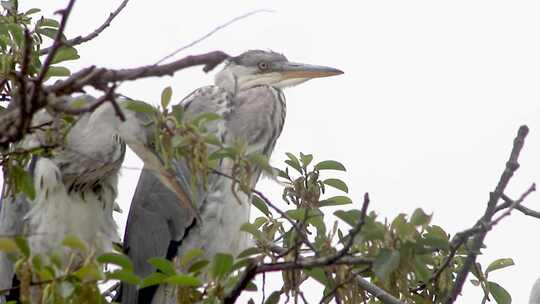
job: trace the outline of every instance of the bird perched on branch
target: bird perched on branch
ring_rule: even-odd
[[[231,188],[232,181],[226,177],[214,175],[210,177],[206,190],[198,196],[194,205],[198,207],[202,223],[187,215],[177,202],[178,198],[160,183],[156,177],[147,170],[143,170],[131,204],[124,241],[125,250],[134,263],[136,274],[145,277],[155,270],[146,261],[152,257],[166,257],[170,259],[181,256],[191,249],[198,248],[205,250],[208,259],[218,252],[237,254],[248,246],[248,235],[240,232],[240,226],[249,220],[250,207],[249,195],[239,193],[241,202],[237,202]],[[338,75],[344,73],[334,68],[289,62],[285,56],[271,51],[252,50],[229,59],[223,70],[216,75],[214,85],[197,89],[180,103],[188,117],[207,112],[217,113],[222,116],[222,120],[213,121],[208,127],[224,145],[230,145],[240,138],[246,142],[248,153],[257,152],[269,157],[283,128],[286,110],[285,97],[282,90],[287,87],[294,86],[314,78]],[[139,290],[126,284],[122,288],[122,303],[175,303],[173,286],[150,287]],[[178,180],[188,189],[191,172],[180,162],[175,162],[172,167]],[[220,163],[218,170],[226,174],[232,175],[230,162],[225,160]],[[250,187],[254,187],[261,172],[254,172]]]
[[[23,235],[27,237],[32,255],[40,255],[46,257],[53,252],[59,252],[66,262],[71,251],[66,247],[62,247],[62,242],[67,235],[72,235],[85,242],[94,253],[98,254],[112,250],[113,242],[120,242],[116,225],[112,215],[117,195],[118,174],[123,160],[126,148],[120,136],[120,130],[126,127],[136,132],[137,119],[130,119],[125,126],[118,120],[110,104],[105,104],[94,111],[81,115],[69,130],[64,141],[58,147],[53,149],[50,156],[33,157],[28,168],[35,187],[35,199],[31,201],[21,192],[14,197],[6,194],[7,184],[4,184],[2,197],[0,203],[0,235],[7,236]],[[5,253],[0,252],[0,289],[11,288],[14,275],[14,266]],[[46,146],[47,132],[39,130],[26,136],[22,144],[24,149]],[[55,120],[45,110],[34,116],[33,125],[39,125],[43,122]],[[76,98],[80,101],[95,102],[95,98],[88,96]],[[11,292],[14,300],[18,300],[17,289]],[[76,266],[82,259],[77,258],[70,263]]]

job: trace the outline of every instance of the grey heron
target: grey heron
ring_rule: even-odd
[[[67,235],[73,235],[87,243],[95,254],[111,251],[113,242],[121,242],[112,213],[117,195],[118,174],[126,149],[119,133],[126,128],[136,131],[138,127],[137,119],[130,119],[124,124],[117,119],[110,104],[105,104],[94,111],[80,116],[74,125],[69,129],[64,144],[54,149],[49,157],[33,157],[29,170],[34,182],[36,193],[35,199],[31,202],[21,193],[15,197],[3,195],[0,207],[0,235],[27,235],[32,254],[48,255],[53,252],[60,252],[62,258],[67,258],[68,249],[60,245]],[[14,272],[13,265],[5,253],[0,252],[0,289],[10,288]],[[41,146],[47,141],[44,131],[37,131],[25,137],[22,145],[27,148]],[[35,115],[33,126],[53,119],[45,110]],[[78,97],[88,102],[95,101],[91,96]],[[3,193],[7,189],[4,184]],[[4,300],[0,297],[0,303]]]
[[[248,195],[241,195],[241,204],[236,202],[231,189],[231,180],[220,176],[211,176],[207,190],[202,194],[197,196],[198,200],[195,204],[200,212],[202,223],[188,217],[185,211],[178,205],[176,196],[163,186],[151,172],[143,170],[131,204],[124,240],[125,250],[135,264],[135,273],[144,277],[155,271],[146,261],[152,257],[166,257],[170,259],[179,256],[194,248],[204,249],[207,258],[218,252],[237,254],[247,247],[249,243],[248,235],[240,232],[241,225],[249,220],[250,207]],[[294,86],[314,78],[338,75],[344,73],[336,68],[289,62],[285,56],[271,51],[251,50],[229,60],[223,69],[215,76],[215,84],[197,89],[181,102],[187,116],[209,112],[218,113],[223,119],[211,123],[209,127],[226,146],[238,139],[243,139],[247,144],[248,153],[257,152],[269,157],[283,128],[286,110],[285,97],[282,90],[287,87]],[[137,291],[134,286],[123,284],[121,293],[122,303],[176,303],[172,286],[149,287]],[[190,173],[182,163],[178,162],[173,167],[179,180],[187,187]],[[223,160],[217,169],[231,175],[231,164]],[[254,172],[250,186],[254,187],[261,172]]]

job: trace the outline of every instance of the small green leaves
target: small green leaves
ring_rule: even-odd
[[[336,196],[329,198],[322,201],[321,200],[319,205],[320,207],[333,206],[343,205],[352,203],[352,201],[349,197],[343,196]]]
[[[502,258],[494,261],[487,267],[486,272],[485,270],[486,275],[491,272],[495,270],[501,269],[507,267],[514,265],[514,263],[513,259],[509,258]]]
[[[411,217],[410,221],[413,225],[418,226],[422,226],[428,224],[431,220],[431,216],[426,214],[421,208],[417,208],[419,209],[416,209]]]
[[[252,198],[252,204],[260,211],[266,216],[269,217],[271,214],[265,202],[259,197],[257,195],[253,195]]]
[[[119,266],[126,270],[133,270],[133,265],[130,259],[126,255],[113,253],[106,253],[101,255],[97,258],[98,263],[99,262],[105,264],[111,264]]]
[[[30,256],[31,250],[27,239],[21,236],[17,236],[14,240],[18,247],[20,252],[22,253],[25,258],[31,257]]]
[[[328,279],[323,269],[319,267],[315,268],[306,270],[306,273],[311,277],[320,283],[326,286],[326,285],[330,284],[329,283]]]
[[[332,187],[342,191],[346,193],[349,191],[347,186],[346,183],[339,179],[334,178],[330,178],[323,181],[324,184]]]
[[[155,267],[158,270],[169,276],[175,274],[175,270],[174,266],[172,262],[163,258],[153,257],[149,259],[148,258],[148,263]]]
[[[149,114],[154,114],[156,110],[155,109],[154,107],[147,103],[142,101],[134,100],[130,100],[123,103],[123,106],[127,109],[135,112]]]
[[[313,159],[313,155],[311,154],[306,154],[300,153],[300,159],[304,168],[305,168],[311,163]]]
[[[360,220],[361,212],[360,210],[355,209],[353,210],[347,210],[349,211],[339,210],[334,212],[334,215],[345,222],[351,226],[355,226],[358,221]]]
[[[198,248],[195,248],[190,250],[183,255],[180,260],[180,264],[182,267],[186,267],[191,263],[196,260],[200,257],[203,256],[204,252],[202,249]]]
[[[55,55],[55,56],[52,61],[51,64],[55,64],[61,62],[71,60],[75,60],[80,58],[75,48],[70,46],[65,45],[61,47],[60,47]]]
[[[50,66],[45,75],[45,78],[56,77],[61,77],[70,76],[71,74],[70,70],[68,68],[59,66]]]
[[[214,258],[212,262],[211,273],[212,277],[216,278],[217,279],[221,278],[228,274],[231,270],[233,265],[233,258],[231,255],[222,253],[217,253],[214,257]]]
[[[15,187],[18,191],[22,191],[30,200],[34,200],[36,195],[34,185],[31,177],[29,173],[22,168],[18,166],[12,166],[11,178],[15,181]]]
[[[181,274],[175,274],[165,279],[164,281],[171,284],[176,285],[188,287],[197,287],[201,285],[203,283],[197,278],[189,275]]]
[[[375,260],[373,264],[373,271],[381,281],[385,282],[388,278],[391,273],[398,268],[400,259],[400,255],[399,251],[383,248],[378,255]]]
[[[145,288],[150,286],[162,284],[162,282],[168,277],[162,273],[156,272],[154,272],[149,275],[143,279],[139,286],[140,289]]]
[[[498,284],[494,282],[488,281],[487,284],[489,291],[497,303],[498,304],[510,304],[512,303],[512,299],[510,294],[502,287]]]
[[[327,161],[323,161],[317,164],[315,167],[316,170],[329,170],[346,171],[346,168],[340,163],[336,161],[330,160],[325,160]]]
[[[161,96],[161,105],[163,109],[167,108],[170,103],[172,95],[172,88],[169,86],[162,91]]]
[[[62,245],[72,249],[77,250],[81,252],[86,252],[87,248],[86,243],[76,236],[74,235],[68,235],[62,240]]]
[[[302,173],[302,167],[297,157],[291,153],[286,153],[288,160],[285,160],[285,163],[289,165],[289,166],[293,168],[300,173]]]
[[[142,280],[130,270],[120,269],[121,270],[116,270],[107,274],[107,279],[119,280],[123,282],[129,283],[135,285],[140,284],[138,283]]]
[[[19,248],[17,244],[13,239],[5,238],[0,238],[0,251],[7,252],[18,252],[19,250]]]

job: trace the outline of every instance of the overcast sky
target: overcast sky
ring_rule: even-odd
[[[334,159],[343,162],[349,171],[341,175],[348,183],[358,209],[363,192],[370,192],[373,208],[383,217],[393,217],[402,212],[409,213],[419,206],[434,214],[434,221],[452,234],[472,226],[483,213],[490,191],[495,187],[509,154],[514,137],[520,124],[527,124],[531,130],[520,160],[521,166],[506,192],[511,197],[518,197],[533,181],[540,181],[540,17],[540,1],[342,1],[154,1],[131,0],[126,9],[100,37],[80,47],[81,60],[69,66],[75,69],[93,64],[113,68],[134,67],[152,63],[230,19],[254,9],[269,8],[277,12],[256,15],[231,26],[177,56],[220,50],[235,55],[249,49],[271,49],[283,53],[292,61],[334,66],[346,72],[342,76],[312,81],[286,91],[288,112],[285,127],[272,158],[273,165],[281,165],[285,152],[314,153],[317,160]],[[485,265],[497,258],[513,257],[516,266],[492,274],[492,279],[508,289],[516,303],[525,303],[532,283],[540,274],[538,234],[540,221],[515,212],[491,231],[486,239],[487,253],[478,258]],[[179,100],[194,89],[213,82],[213,73],[207,75],[195,68],[175,75],[123,84],[119,91],[131,97],[157,103],[162,89],[172,85],[175,100]],[[81,1],[76,4],[66,32],[71,37],[93,31],[121,1]],[[122,231],[139,170],[125,169],[122,173],[119,202],[125,211],[119,219]],[[67,0],[22,0],[21,7],[44,7],[46,15],[65,6]],[[480,303],[482,293],[467,283],[461,303]],[[257,186],[276,201],[280,200],[279,188],[266,179]],[[130,153],[124,165],[130,168],[141,168],[141,162]],[[540,195],[532,194],[525,205],[540,210]]]

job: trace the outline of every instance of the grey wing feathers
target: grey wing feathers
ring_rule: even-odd
[[[124,240],[124,249],[135,265],[135,273],[144,278],[155,270],[147,261],[150,257],[167,257],[171,241],[179,241],[183,237],[186,227],[192,224],[187,212],[179,205],[177,196],[168,189],[148,170],[143,170],[133,197],[127,223]],[[227,104],[228,95],[214,85],[198,89],[179,103],[184,107],[187,118],[205,112],[212,112],[220,114],[225,112],[219,108]],[[183,161],[174,161],[172,168],[180,184],[192,199],[197,198],[197,206],[205,199],[204,194],[199,191],[195,197],[191,190],[191,175]],[[137,303],[137,291],[135,287],[123,285],[122,290],[122,303]],[[206,127],[212,132],[218,132],[219,127],[215,124]],[[149,133],[155,132],[152,128],[148,128]],[[153,134],[148,136],[153,139]]]

